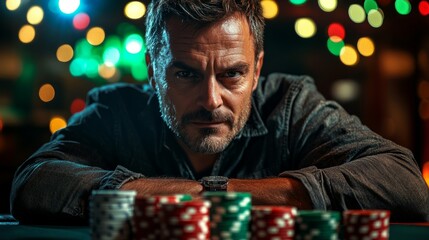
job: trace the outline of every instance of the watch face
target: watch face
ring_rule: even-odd
[[[201,181],[205,191],[225,191],[227,190],[228,178],[223,176],[208,176],[202,178]]]

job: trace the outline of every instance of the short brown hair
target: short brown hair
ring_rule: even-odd
[[[155,53],[160,53],[162,45],[162,34],[166,27],[166,22],[170,17],[175,16],[186,21],[194,23],[198,26],[208,24],[214,22],[238,12],[247,18],[253,38],[255,47],[255,56],[256,58],[263,49],[263,45],[264,19],[262,15],[262,10],[260,0],[152,0],[148,7],[146,19],[146,42],[147,48],[151,56],[155,58]]]

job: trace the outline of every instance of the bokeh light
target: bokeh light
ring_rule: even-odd
[[[384,17],[384,16],[383,12],[379,9],[375,10],[370,10],[368,14],[368,22],[372,27],[377,28],[381,27],[383,23]]]
[[[19,31],[19,32],[18,36],[20,41],[23,43],[29,43],[33,41],[35,37],[36,33],[34,27],[30,25],[24,25]]]
[[[58,61],[62,62],[66,62],[70,61],[73,57],[74,53],[73,48],[68,44],[63,44],[57,49],[56,56],[58,60]]]
[[[295,23],[295,30],[298,35],[299,36],[303,38],[309,38],[315,35],[316,31],[316,25],[313,20],[312,20],[309,18],[299,18]]]
[[[344,41],[333,41],[330,37],[327,42],[327,47],[330,53],[331,53],[336,56],[339,56],[342,49],[345,45]]]
[[[141,62],[141,63],[134,64],[131,69],[131,73],[134,79],[138,81],[142,81],[147,80],[148,76],[147,73],[147,67],[145,63]]]
[[[82,30],[86,29],[89,25],[90,21],[90,17],[85,13],[79,13],[73,17],[73,27],[78,30]]]
[[[39,24],[43,19],[44,15],[44,13],[43,9],[39,6],[33,6],[28,10],[27,15],[27,20],[30,24],[35,25]]]
[[[289,0],[291,4],[292,3],[294,5],[301,5],[307,2],[306,0]]]
[[[363,37],[359,39],[357,43],[357,47],[360,54],[367,57],[372,56],[375,50],[375,46],[373,42],[370,38],[366,37]]]
[[[79,8],[80,4],[80,0],[59,0],[58,5],[59,8],[61,12],[66,13],[64,14],[69,14],[73,13]]]
[[[407,0],[395,0],[395,8],[398,13],[402,15],[406,15],[410,13],[411,11],[411,3]]]
[[[349,45],[344,45],[346,46],[342,48],[340,55],[340,59],[342,63],[348,66],[352,66],[357,64],[359,60],[359,56],[358,56],[357,52],[353,46]]]
[[[74,114],[83,110],[86,106],[86,104],[84,100],[79,98],[77,98],[73,100],[70,106],[70,110],[71,114]]]
[[[50,131],[52,134],[61,129],[67,127],[67,123],[65,119],[62,117],[54,117],[52,118],[51,118],[49,126],[50,130]]]
[[[119,61],[121,56],[120,57],[120,52],[117,48],[113,47],[107,47],[103,54],[103,62],[108,66],[116,66]]]
[[[359,85],[357,82],[350,79],[345,79],[341,80],[335,81],[332,87],[332,95],[335,99],[336,100],[343,102],[349,102],[354,100],[358,98],[359,92]]]
[[[278,6],[276,2],[272,0],[262,0],[261,3],[264,18],[269,19],[271,19],[277,16],[278,12]]]
[[[74,58],[71,62],[69,66],[69,69],[72,76],[77,77],[81,76],[85,74],[86,68],[87,65],[85,60],[81,58]]]
[[[47,83],[47,84],[42,85],[39,90],[39,97],[41,101],[45,102],[49,102],[53,100],[55,96],[55,90],[53,86],[51,84]]]
[[[366,14],[364,9],[361,5],[357,4],[352,4],[351,6],[350,4],[348,11],[349,17],[352,21],[356,23],[360,23],[364,22],[366,18]]]
[[[318,0],[318,4],[321,9],[325,12],[330,12],[334,11],[337,7],[338,2],[336,1],[338,0]]]
[[[13,11],[17,10],[20,6],[21,4],[21,0],[6,0],[6,7],[9,11]]]
[[[345,29],[343,25],[339,23],[331,23],[328,27],[328,35],[329,37],[332,41],[337,42],[341,41],[345,39]]]
[[[364,9],[367,14],[372,10],[378,10],[379,8],[377,2],[374,0],[365,0],[364,3]]]
[[[132,34],[127,37],[126,38],[124,42],[125,42],[125,47],[128,52],[132,54],[135,54],[141,51],[143,47],[143,38],[138,34]]]
[[[124,9],[124,12],[125,16],[131,19],[139,19],[143,17],[146,12],[146,8],[144,4],[142,2],[136,1],[132,1],[128,3],[127,3]]]
[[[99,67],[98,72],[99,75],[103,78],[107,80],[113,79],[115,75],[117,70],[115,66],[110,66],[105,64],[101,64]]]
[[[86,38],[89,43],[94,46],[100,45],[104,41],[105,37],[105,33],[103,29],[99,27],[94,27],[87,31],[87,33]]]
[[[424,16],[425,16],[429,15],[429,2],[424,0],[422,0],[419,4],[418,6],[420,14]]]

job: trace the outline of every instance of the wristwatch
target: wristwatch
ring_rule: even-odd
[[[201,178],[201,180],[200,181],[203,187],[204,191],[227,191],[228,179],[227,177],[221,176],[208,176]]]

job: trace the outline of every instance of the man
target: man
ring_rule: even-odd
[[[146,23],[147,59],[151,87],[125,84],[110,85],[94,90],[89,94],[87,108],[71,118],[67,127],[55,133],[50,142],[44,145],[16,171],[11,197],[12,214],[21,221],[33,221],[39,219],[84,219],[89,193],[94,189],[134,189],[140,194],[163,194],[188,193],[197,198],[203,190],[200,179],[205,176],[229,176],[227,191],[251,192],[254,204],[293,205],[303,209],[332,209],[337,210],[371,208],[391,209],[395,220],[424,221],[429,213],[429,193],[411,153],[407,150],[377,135],[361,124],[357,118],[349,115],[337,104],[326,100],[318,93],[312,79],[275,73],[267,78],[260,77],[263,60],[263,20],[259,0],[245,1],[236,0],[200,1],[160,0],[152,3],[148,8]]]

